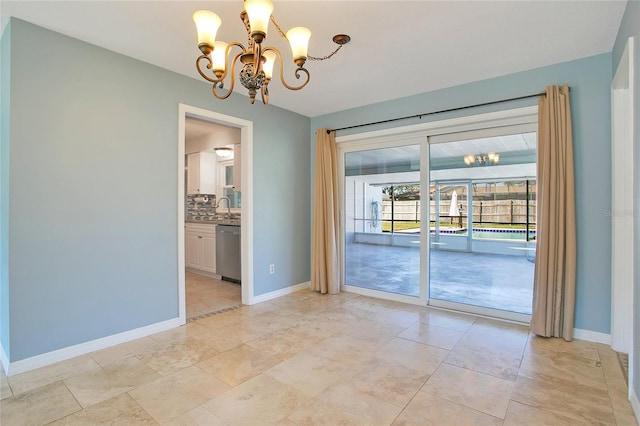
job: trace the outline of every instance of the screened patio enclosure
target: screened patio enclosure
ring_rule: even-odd
[[[348,152],[344,153],[344,213],[343,281],[346,286],[417,298],[426,293],[430,304],[456,308],[472,306],[530,315],[531,309],[536,230],[535,131],[477,139],[455,140],[428,144],[428,167],[420,167],[421,144],[417,144]],[[499,160],[489,164],[487,154],[499,151]],[[421,173],[428,173],[428,191],[421,182]],[[477,164],[465,164],[465,157],[471,154]]]

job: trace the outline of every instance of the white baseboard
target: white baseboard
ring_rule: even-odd
[[[630,397],[629,399],[637,421],[639,426],[640,426],[640,402],[638,398],[638,396],[632,388],[630,392]]]
[[[218,274],[213,273],[189,267],[185,267],[185,271],[191,272],[200,275],[220,280],[222,279],[222,276]]]
[[[267,293],[252,297],[250,304],[254,304],[264,302],[273,299],[305,289],[310,288],[310,281],[298,284]]]
[[[9,359],[6,353],[2,344],[0,342],[0,363],[1,367],[5,373],[5,375],[7,374],[9,365]]]
[[[68,347],[56,350],[14,362],[9,362],[5,368],[6,376],[14,375],[49,365],[112,346],[123,343],[153,334],[174,328],[184,324],[179,318],[169,320],[153,324],[113,335]],[[3,351],[1,356],[6,356]]]
[[[593,342],[598,343],[609,345],[611,344],[611,335],[609,334],[597,332],[589,330],[579,329],[574,328],[574,338],[581,340],[585,340]]]

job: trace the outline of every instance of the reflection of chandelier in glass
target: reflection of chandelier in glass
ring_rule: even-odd
[[[499,162],[500,154],[494,152],[490,152],[486,154],[481,154],[475,155],[471,154],[463,156],[464,162],[468,167],[475,166],[486,166],[495,165]]]
[[[213,93],[216,98],[225,99],[232,93],[235,83],[235,68],[238,60],[242,65],[239,75],[240,83],[248,90],[250,101],[253,105],[258,90],[260,91],[263,103],[267,104],[269,99],[268,86],[272,78],[275,61],[280,58],[280,79],[283,86],[290,90],[300,90],[308,84],[311,75],[304,66],[307,59],[314,60],[325,60],[334,55],[342,46],[350,41],[350,37],[344,34],[334,36],[333,41],[339,45],[335,51],[322,58],[308,56],[307,51],[311,33],[307,28],[301,27],[292,28],[285,34],[272,16],[273,6],[270,0],[244,0],[244,9],[240,16],[247,32],[248,41],[246,47],[238,42],[225,43],[220,41],[215,41],[216,34],[221,24],[221,20],[215,13],[205,10],[196,11],[193,16],[198,31],[198,46],[202,53],[196,61],[197,70],[203,78],[213,84]],[[290,42],[293,60],[297,67],[294,74],[297,80],[302,74],[306,74],[306,78],[299,86],[291,86],[284,80],[283,71],[282,54],[277,48],[269,46],[263,47],[262,43],[266,37],[270,19],[273,22],[281,36]],[[219,93],[218,89],[224,89],[224,81],[229,72],[229,64],[231,64],[231,75],[230,86],[227,93]],[[229,53],[234,46],[242,50],[229,61]],[[201,65],[201,60],[207,64],[204,68],[212,71],[215,76],[208,76]]]

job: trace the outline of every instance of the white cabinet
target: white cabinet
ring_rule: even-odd
[[[216,154],[213,152],[204,151],[187,155],[187,194],[206,194],[211,195],[216,194]]]
[[[187,223],[185,227],[185,267],[212,273],[216,272],[216,224],[197,224]]]

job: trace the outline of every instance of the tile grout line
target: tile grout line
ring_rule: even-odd
[[[236,305],[228,307],[227,307],[207,313],[203,314],[193,317],[187,319],[187,323],[193,322],[194,321],[212,316],[226,312],[240,308],[242,305],[238,304],[240,305]]]

